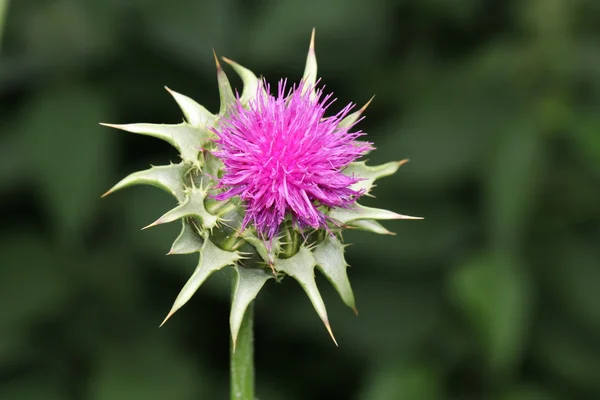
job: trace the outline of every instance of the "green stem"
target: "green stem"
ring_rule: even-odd
[[[1,46],[3,31],[4,33],[4,25],[7,11],[9,3],[9,0],[0,0],[0,44]]]
[[[231,342],[230,376],[231,382],[231,400],[255,400],[254,393],[254,368],[253,317],[253,304],[251,303],[248,307],[245,313],[238,335],[234,352],[233,345]]]

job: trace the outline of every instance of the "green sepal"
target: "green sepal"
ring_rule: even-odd
[[[180,233],[173,243],[171,248],[167,255],[182,254],[189,254],[199,252],[203,246],[204,240],[192,225],[193,221],[187,218],[181,219],[182,227]]]
[[[236,276],[236,282],[233,291],[233,296],[230,315],[230,325],[233,348],[234,352],[238,334],[243,318],[248,306],[256,297],[258,293],[269,279],[273,278],[273,275],[261,269],[251,268],[235,266]]]
[[[254,247],[257,251],[266,264],[272,267],[275,262],[275,258],[281,253],[282,249],[282,238],[278,236],[272,239],[272,242],[270,242],[270,251],[267,247],[265,240],[262,239],[256,236],[254,229],[245,229],[242,233],[242,238]]]
[[[367,166],[365,161],[355,162],[350,163],[343,173],[348,176],[354,175],[361,178],[362,180],[350,186],[352,190],[365,190],[365,194],[369,195],[371,190],[375,186],[374,184],[375,180],[394,174],[398,170],[400,166],[407,162],[407,160],[396,162],[389,162],[385,164],[374,166]]]
[[[384,220],[407,219],[423,219],[420,217],[415,217],[399,214],[388,210],[368,207],[356,203],[348,208],[334,208],[329,211],[329,216],[343,224],[358,220]]]
[[[325,240],[318,244],[312,252],[317,263],[317,267],[331,283],[340,295],[344,303],[356,313],[357,313],[354,296],[347,273],[347,269],[348,265],[345,260],[344,255],[344,246],[335,236],[328,235]]]
[[[302,245],[297,253],[292,257],[285,259],[276,259],[274,267],[277,271],[285,273],[295,279],[301,286],[309,298],[315,310],[323,322],[331,337],[337,346],[337,343],[331,329],[327,314],[326,308],[315,281],[314,270],[317,264],[312,252]]]
[[[229,105],[235,101],[235,97],[230,83],[228,78],[221,66],[215,53],[214,55],[215,61],[216,62],[217,74],[218,86],[220,98],[220,105],[219,116],[222,117],[226,115],[229,109]]]
[[[363,107],[357,111],[354,112],[348,115],[343,119],[339,122],[338,127],[340,128],[344,128],[349,127],[356,123],[360,117],[364,112],[366,109],[370,104],[374,98],[374,95]]]
[[[305,67],[302,79],[305,83],[304,90],[306,90],[310,87],[314,86],[316,82],[317,78],[317,63],[314,43],[315,39],[315,29],[313,29],[310,42],[308,55],[307,56]],[[315,91],[313,89],[313,96]]]
[[[130,132],[153,137],[166,141],[178,150],[183,161],[194,165],[200,168],[200,164],[198,158],[198,154],[203,145],[212,137],[212,133],[206,129],[198,129],[184,122],[180,124],[153,124],[143,123],[118,125],[114,124],[100,124],[102,125]]]
[[[243,89],[242,94],[240,100],[243,105],[247,104],[249,100],[253,99],[256,95],[259,87],[259,80],[255,74],[250,70],[231,60],[227,58],[223,57],[221,58],[230,65],[241,78],[243,83]]]
[[[215,121],[216,116],[211,113],[204,107],[191,98],[174,91],[165,86],[165,88],[173,97],[182,111],[188,124],[194,127],[200,127],[213,126]]]
[[[353,221],[348,224],[348,227],[353,227],[358,229],[375,233],[379,234],[390,235],[394,235],[396,234],[388,230],[381,224],[374,220],[370,220],[364,219],[366,220],[359,220]]]
[[[135,185],[150,185],[161,189],[173,195],[179,202],[183,201],[185,197],[184,188],[182,184],[184,175],[191,169],[190,164],[180,163],[178,164],[172,164],[165,166],[154,166],[146,170],[136,172],[129,175],[120,181],[105,193],[102,197],[106,196],[118,190]]]
[[[207,229],[211,229],[215,227],[218,221],[218,216],[209,213],[205,208],[204,201],[207,195],[207,191],[201,188],[194,187],[186,189],[186,198],[181,204],[166,213],[154,222],[142,229],[146,229],[160,224],[169,223],[185,217],[195,217],[200,221],[203,228]]]
[[[275,261],[274,256],[275,252],[271,251],[270,253],[267,248],[264,241],[260,239],[249,229],[245,229],[242,233],[242,238],[254,247],[262,259],[269,265],[273,265]]]
[[[238,252],[231,252],[223,250],[213,244],[211,240],[206,238],[201,249],[199,263],[195,270],[180,292],[167,316],[161,326],[179,309],[188,302],[192,296],[211,274],[229,265],[233,265],[242,258]]]

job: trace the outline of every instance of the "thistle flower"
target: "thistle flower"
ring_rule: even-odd
[[[174,146],[180,153],[181,161],[175,164],[154,167],[128,175],[104,195],[132,185],[147,184],[161,188],[174,196],[178,205],[145,228],[180,220],[182,227],[168,254],[184,254],[199,253],[198,265],[176,299],[164,322],[186,303],[211,274],[226,267],[232,267],[236,274],[230,317],[231,334],[234,347],[246,309],[269,279],[281,282],[287,275],[299,282],[333,339],[325,306],[315,282],[314,271],[316,267],[331,282],[345,303],[356,312],[354,296],[347,274],[341,232],[345,228],[359,229],[380,234],[392,234],[375,220],[417,219],[386,210],[362,206],[355,201],[362,195],[368,195],[377,179],[393,174],[406,160],[371,167],[356,159],[374,149],[370,143],[357,140],[364,134],[353,129],[370,102],[351,114],[352,104],[331,116],[325,116],[333,101],[331,94],[324,95],[323,88],[317,89],[317,69],[313,32],[304,73],[300,83],[288,88],[285,79],[279,83],[276,97],[271,95],[269,85],[258,79],[254,73],[229,59],[223,58],[241,77],[244,86],[241,96],[234,96],[230,83],[216,56],[217,78],[221,102],[219,112],[215,115],[188,97],[168,89],[182,110],[186,120],[179,124],[166,125],[148,124],[104,125],[161,139]]]
[[[296,225],[300,227],[327,228],[327,215],[317,206],[334,207],[348,207],[365,191],[351,188],[361,179],[353,174],[349,176],[342,172],[347,166],[372,148],[371,143],[358,143],[354,140],[363,135],[359,132],[349,133],[353,125],[338,126],[353,107],[348,105],[335,115],[325,118],[332,94],[323,96],[323,88],[315,92],[303,82],[293,88],[286,95],[286,80],[280,80],[277,97],[270,95],[269,85],[265,84],[267,91],[259,89],[255,97],[245,106],[238,97],[232,107],[231,114],[213,131],[217,134],[219,149],[213,154],[223,161],[225,168],[218,187],[228,188],[215,198],[225,200],[238,195],[247,204],[242,230],[251,222],[259,233],[272,241],[287,213]]]

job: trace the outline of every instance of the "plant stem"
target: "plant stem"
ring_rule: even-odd
[[[4,26],[7,10],[8,10],[9,0],[0,0],[0,45],[1,45],[3,33],[4,31]]]
[[[253,304],[251,303],[246,310],[238,335],[234,352],[233,341],[231,344],[230,375],[231,395],[230,400],[255,400],[254,393],[254,361],[253,318]]]

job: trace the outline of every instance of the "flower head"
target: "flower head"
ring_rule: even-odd
[[[325,112],[334,101],[331,94],[323,95],[323,89],[314,90],[303,82],[286,91],[286,80],[281,80],[278,85],[277,97],[269,94],[269,84],[264,84],[266,90],[260,87],[255,98],[244,107],[239,98],[232,104],[229,117],[225,118],[215,132],[218,136],[218,151],[214,153],[225,165],[224,174],[218,186],[227,189],[216,197],[221,201],[238,195],[245,203],[247,208],[243,226],[253,223],[262,236],[271,239],[277,234],[280,225],[288,214],[298,226],[315,228],[326,227],[326,217],[319,207],[345,207],[351,205],[364,192],[350,189],[361,178],[341,173],[347,166],[372,148],[370,143],[356,142],[357,138],[363,135],[360,131],[350,132],[351,126],[338,126],[354,105],[350,104],[333,116],[325,117]]]
[[[148,184],[161,188],[174,196],[178,204],[146,228],[180,220],[183,228],[167,254],[199,254],[197,267],[177,297],[165,321],[184,305],[209,276],[219,270],[232,267],[236,275],[230,317],[231,337],[234,348],[246,310],[268,280],[289,276],[300,283],[333,339],[325,305],[315,281],[316,267],[330,281],[346,305],[356,311],[354,296],[347,274],[341,228],[359,229],[379,234],[392,234],[377,220],[418,219],[386,210],[356,204],[357,198],[373,189],[376,180],[394,174],[405,161],[393,161],[377,166],[356,160],[372,148],[370,143],[356,140],[364,134],[352,130],[371,101],[350,115],[352,104],[327,118],[325,114],[334,101],[331,94],[324,95],[323,89],[315,90],[317,70],[313,31],[303,77],[299,84],[290,87],[280,80],[276,95],[271,95],[268,85],[247,68],[225,58],[243,81],[242,95],[236,98],[226,74],[216,58],[217,78],[221,103],[217,114],[212,113],[189,97],[168,89],[187,119],[180,124],[105,124],[115,128],[164,140],[175,147],[181,158],[179,163],[153,167],[129,174],[105,194],[136,184]],[[329,236],[322,233],[304,235],[296,227],[329,230]],[[285,239],[272,246],[275,236]],[[231,233],[241,227],[240,235]]]

